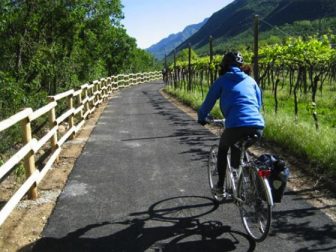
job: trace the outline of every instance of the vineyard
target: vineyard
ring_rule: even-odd
[[[336,51],[333,46],[336,40],[334,35],[326,35],[321,37],[299,38],[289,38],[281,44],[269,45],[262,46],[259,50],[259,83],[263,93],[263,113],[266,120],[265,139],[310,162],[307,169],[325,177],[336,176],[336,142],[335,138],[336,124]],[[175,60],[168,68],[167,80],[168,85],[166,89],[196,109],[200,106],[212,81],[218,77],[218,70],[222,55],[198,57],[194,55],[187,60]],[[251,72],[251,64],[253,60],[253,51],[241,50],[246,64],[245,68],[246,72]],[[213,110],[214,115],[221,117],[218,105]]]

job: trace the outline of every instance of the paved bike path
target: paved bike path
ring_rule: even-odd
[[[196,124],[194,120],[171,104],[159,94],[159,89],[164,86],[159,81],[122,90],[118,96],[110,100],[88,141],[72,172],[40,239],[35,244],[34,251],[191,251],[321,251],[336,250],[336,231],[335,224],[317,208],[305,203],[301,196],[293,192],[287,192],[283,203],[274,209],[274,218],[270,235],[264,242],[256,244],[246,235],[241,223],[238,209],[231,203],[216,205],[212,199],[208,187],[206,168],[207,164],[207,152],[212,144],[217,143],[217,138],[204,128]]]

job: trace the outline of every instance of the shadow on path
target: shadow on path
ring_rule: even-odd
[[[155,113],[165,118],[166,121],[168,121],[175,133],[164,137],[173,137],[178,138],[180,145],[187,145],[186,151],[179,153],[182,155],[188,154],[192,154],[192,158],[191,161],[202,161],[207,162],[210,147],[214,144],[217,144],[219,140],[218,137],[210,133],[207,129],[199,127],[193,127],[193,125],[197,125],[196,121],[184,112],[177,109],[165,98],[161,94],[156,91],[144,91],[143,93],[148,99],[155,111]]]
[[[217,209],[218,205],[211,198],[196,196],[184,196],[170,198],[160,201],[150,206],[148,211],[133,213],[129,214],[126,218],[118,220],[95,223],[73,231],[60,238],[46,237],[42,238],[35,243],[33,251],[102,251],[193,251],[232,251],[236,249],[237,245],[243,241],[249,244],[249,248],[244,251],[253,251],[256,244],[245,234],[238,231],[232,230],[230,226],[225,225],[221,222],[212,220],[201,222],[199,217],[207,215]],[[86,233],[95,234],[95,231],[102,228],[110,230],[110,234],[99,237],[86,237]],[[176,202],[189,202],[190,204],[181,204],[176,206]],[[115,232],[116,226],[120,228]],[[25,251],[24,248],[19,251]]]

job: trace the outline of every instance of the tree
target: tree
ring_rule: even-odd
[[[78,0],[74,1],[64,0],[47,1],[43,0],[1,0],[0,5],[0,78],[1,90],[17,90],[24,98],[19,100],[16,95],[0,96],[0,103],[9,104],[15,112],[18,107],[25,106],[38,107],[46,100],[39,98],[52,95],[95,79],[123,72],[142,71],[153,65],[153,59],[145,52],[137,48],[135,40],[128,36],[120,21],[123,17],[121,0]]]

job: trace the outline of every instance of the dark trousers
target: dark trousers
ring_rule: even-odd
[[[250,135],[258,135],[259,139],[262,136],[263,130],[259,128],[249,127],[240,127],[238,128],[231,128],[225,129],[220,139],[218,154],[217,159],[217,164],[218,172],[219,176],[218,187],[223,187],[224,182],[225,170],[227,166],[227,154],[231,146],[231,167],[238,168],[239,166],[241,152],[239,148],[233,145],[241,139]]]

